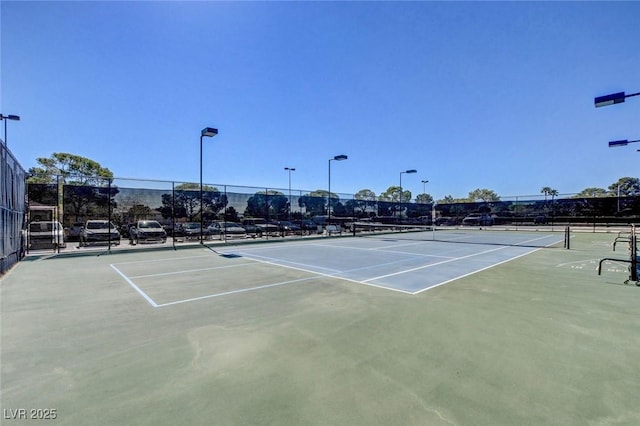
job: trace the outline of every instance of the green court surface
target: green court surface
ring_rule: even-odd
[[[290,243],[275,243],[257,258],[257,251],[270,245],[226,246],[217,253],[203,248],[125,251],[102,255],[29,257],[1,279],[1,358],[2,424],[133,425],[640,425],[640,287],[624,283],[628,277],[627,264],[607,261],[600,276],[596,271],[599,258],[628,256],[621,246],[612,252],[613,233],[574,233],[569,251],[560,247],[538,248],[452,278],[414,293],[392,289],[397,272],[384,279],[384,285],[368,285],[367,278],[330,270],[329,262],[310,270],[304,244],[295,250],[297,264],[284,264],[277,250]],[[439,256],[420,251],[434,242],[414,241],[411,247],[413,259]],[[433,268],[410,265],[413,280],[427,279]],[[352,249],[364,239],[341,239]],[[395,267],[405,259],[390,257]],[[447,243],[456,251],[467,246]],[[463,253],[471,263],[473,254]]]

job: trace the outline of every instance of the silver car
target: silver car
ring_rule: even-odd
[[[80,246],[87,246],[91,244],[99,243],[119,245],[120,244],[121,236],[114,224],[106,220],[88,220],[85,224],[80,233]]]

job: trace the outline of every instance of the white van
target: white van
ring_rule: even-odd
[[[62,248],[66,247],[64,229],[61,223],[54,221],[36,221],[29,224],[27,232],[27,239],[30,249],[43,248]]]

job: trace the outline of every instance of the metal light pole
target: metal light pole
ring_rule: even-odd
[[[426,195],[426,184],[430,181],[426,180],[422,180],[421,182],[423,183],[423,195]]]
[[[11,120],[18,121],[20,120],[20,116],[16,115],[6,115],[0,114],[0,120],[4,120],[4,142],[5,146],[8,146],[7,137],[7,120]]]
[[[288,173],[289,193],[289,206],[288,217],[290,221],[291,219],[291,172],[296,170],[295,168],[285,167],[284,169],[289,172]]]
[[[203,233],[203,228],[204,222],[203,218],[204,208],[203,185],[203,144],[202,142],[204,137],[213,137],[218,134],[218,130],[214,128],[207,127],[202,129],[200,139],[200,244],[204,246]]]
[[[329,222],[331,214],[330,198],[331,196],[331,161],[340,161],[347,160],[349,156],[345,155],[338,155],[328,160],[328,205],[327,209],[328,211],[328,215],[327,222]]]
[[[399,208],[400,207],[399,215],[401,219],[402,213],[401,214],[402,207],[402,199],[403,195],[402,184],[402,174],[413,174],[418,172],[414,169],[410,169],[403,172],[400,172],[400,191],[399,198],[400,202]]]

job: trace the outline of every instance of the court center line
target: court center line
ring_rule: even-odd
[[[262,263],[274,266],[286,268],[313,274],[319,276],[342,280],[364,285],[370,286],[403,293],[406,294],[413,294],[411,292],[404,290],[371,283],[364,282],[339,275],[342,274],[347,273],[351,270],[343,271],[336,271],[331,274],[312,270],[290,265],[279,263],[280,259],[271,258],[271,260],[267,260],[251,257],[255,255],[237,252],[249,259]],[[380,266],[380,265],[369,266],[371,267]],[[304,265],[308,267],[313,267],[309,265]],[[400,262],[398,260],[392,263]],[[402,261],[408,260],[407,258]]]
[[[303,263],[290,261],[277,258],[273,258],[268,256],[264,256],[253,254],[249,254],[242,252],[236,252],[242,256],[256,261],[260,261],[260,259],[264,259],[268,263],[279,266],[283,266],[280,262],[298,266],[309,267],[313,267]],[[341,271],[335,269],[322,267],[318,266],[314,266],[317,268],[335,273],[340,273]],[[300,269],[307,272],[310,271],[304,269]]]
[[[348,246],[339,245],[317,244],[312,244],[312,246],[346,249],[360,251],[371,251],[391,253],[419,257],[431,257],[448,259],[453,257],[449,256],[435,255],[431,254],[415,253],[393,250],[389,250],[386,248],[399,247],[420,244],[424,244],[424,242],[420,242],[422,243],[407,244],[390,246],[382,248],[367,248]]]
[[[425,265],[419,267],[413,268],[406,270],[379,276],[362,281],[367,282],[411,272],[436,266],[460,260],[462,260],[497,251],[513,247],[511,246],[503,246],[497,248],[491,249],[476,253],[460,257],[454,258],[431,264]],[[520,244],[529,243],[535,241],[546,238],[548,238],[548,236],[541,237],[518,243]],[[549,245],[555,244],[558,242],[554,242]]]

